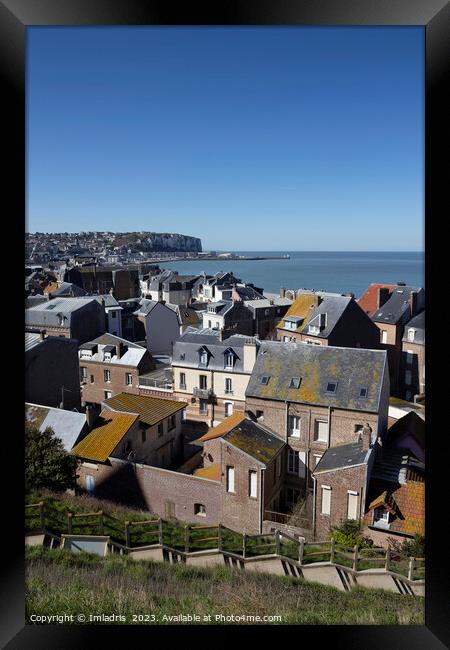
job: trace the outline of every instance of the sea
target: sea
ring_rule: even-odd
[[[250,282],[268,292],[279,293],[280,288],[293,289],[301,288],[341,293],[352,292],[356,298],[360,298],[370,283],[388,283],[405,282],[407,286],[425,287],[424,266],[424,252],[334,252],[274,251],[232,251],[239,255],[272,257],[289,254],[290,259],[242,260],[205,260],[166,262],[160,264],[161,268],[175,269],[181,274],[199,274],[203,272],[211,275],[219,271],[233,271],[234,276],[245,282]]]

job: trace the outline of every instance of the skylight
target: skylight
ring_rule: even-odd
[[[266,385],[268,384],[270,377],[268,376],[263,376],[261,380],[261,384]]]
[[[300,377],[292,377],[290,381],[289,387],[298,389],[300,385],[301,379]]]
[[[329,381],[327,384],[326,391],[326,393],[334,394],[336,391],[337,386],[337,382],[333,381]]]
[[[360,390],[359,397],[364,398],[366,398],[367,397],[368,391],[367,387],[360,387]]]

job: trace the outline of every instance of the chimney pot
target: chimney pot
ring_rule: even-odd
[[[286,295],[286,290],[283,286],[281,289],[280,287],[280,297],[283,297],[283,299]]]
[[[390,291],[389,288],[385,287],[380,287],[378,290],[378,309],[384,305],[387,301],[388,300],[390,295]]]
[[[362,444],[363,450],[367,450],[370,448],[371,442],[371,438],[372,430],[369,424],[367,423],[363,426],[362,433]]]

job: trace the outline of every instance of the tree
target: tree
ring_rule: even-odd
[[[25,484],[27,492],[36,489],[46,488],[56,491],[62,491],[75,486],[78,461],[76,457],[69,454],[65,451],[62,441],[56,437],[53,430],[48,426],[42,433],[35,425],[26,422],[25,431]]]
[[[332,528],[331,538],[336,542],[345,546],[352,547],[356,546],[359,548],[366,548],[372,546],[373,542],[362,534],[362,528],[360,522],[356,520],[350,520],[348,519],[341,522],[340,526]]]

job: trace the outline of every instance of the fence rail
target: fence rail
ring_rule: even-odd
[[[258,556],[264,548],[266,554],[271,548],[274,555],[289,557],[304,565],[320,562],[344,565],[356,571],[373,568],[373,564],[377,565],[381,563],[385,570],[401,574],[411,581],[424,579],[425,559],[412,557],[408,559],[392,555],[390,549],[347,547],[332,540],[308,542],[302,537],[297,538],[283,531],[250,535],[234,531],[220,524],[212,525],[189,524],[181,525],[156,516],[150,519],[134,520],[123,520],[116,516],[102,511],[94,512],[73,512],[56,508],[43,501],[25,505],[26,532],[48,532],[60,535],[65,533],[76,534],[74,529],[89,528],[82,534],[99,535],[109,535],[112,546],[122,551],[147,546],[161,546],[185,553],[218,549],[236,557],[246,558]],[[208,530],[217,534],[207,534]]]

